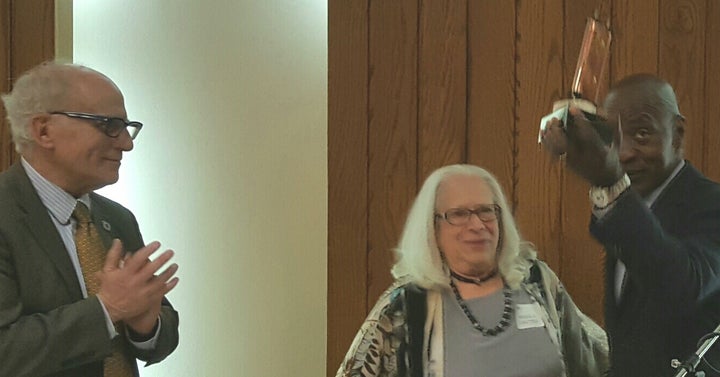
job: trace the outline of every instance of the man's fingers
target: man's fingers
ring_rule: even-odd
[[[554,127],[558,127],[562,128],[563,127],[563,123],[561,119],[554,117],[547,123],[547,127],[550,128]]]
[[[567,141],[565,132],[561,127],[561,121],[554,119],[548,123],[548,127],[542,131],[541,140],[543,147],[547,149],[553,157],[558,157],[564,154],[567,150]]]
[[[173,289],[179,282],[179,278],[172,276],[177,272],[178,268],[177,264],[173,264],[161,274],[153,277],[147,291],[147,297],[152,297],[160,299]]]
[[[157,277],[158,280],[167,283],[170,278],[176,273],[178,269],[178,265],[174,263],[171,265],[164,271],[159,275]]]
[[[124,264],[124,268],[128,268],[134,271],[142,268],[146,264],[147,264],[150,256],[160,248],[160,242],[154,241],[145,246],[134,253],[130,257],[126,259]]]
[[[174,256],[174,250],[166,250],[159,256],[154,260],[150,261],[142,268],[141,273],[147,275],[148,278],[155,274],[159,270]]]
[[[113,239],[111,247],[106,256],[105,263],[103,269],[104,270],[108,271],[116,269],[120,267],[120,263],[123,257],[123,247],[122,242],[118,239]]]
[[[160,274],[154,277],[154,281],[162,284],[158,286],[160,295],[161,297],[164,296],[173,289],[177,285],[179,281],[178,277],[174,276],[178,269],[178,264],[173,264]]]
[[[572,143],[577,144],[583,151],[589,147],[594,148],[600,148],[611,143],[614,136],[614,132],[610,127],[605,119],[600,116],[583,112],[576,108],[570,108],[570,113],[567,130],[568,137]]]
[[[179,282],[179,278],[177,277],[175,277],[173,278],[165,284],[165,288],[163,292],[163,296],[164,296],[174,289],[177,285]]]
[[[566,130],[569,138],[574,140],[578,137],[580,132],[584,129],[585,124],[582,122],[588,122],[588,121],[584,114],[579,109],[574,107],[569,108],[568,120]]]

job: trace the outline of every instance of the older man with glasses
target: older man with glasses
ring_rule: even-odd
[[[123,153],[133,150],[133,141],[142,127],[140,122],[128,121],[122,93],[108,77],[90,68],[71,64],[45,63],[30,70],[17,80],[11,92],[3,96],[14,144],[22,159],[0,175],[0,330],[0,376],[139,376],[136,358],[155,364],[167,357],[178,345],[178,314],[164,297],[177,285],[177,265],[170,262],[174,251],[157,252],[161,245],[157,242],[144,243],[134,216],[130,211],[93,191],[117,181]]]

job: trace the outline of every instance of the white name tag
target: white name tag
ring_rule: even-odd
[[[541,309],[537,303],[530,304],[516,304],[515,313],[517,325],[518,329],[524,329],[542,327],[544,326],[540,312]]]

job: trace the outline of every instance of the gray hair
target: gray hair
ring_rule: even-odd
[[[73,84],[73,73],[94,73],[106,78],[106,76],[90,68],[80,65],[56,62],[45,62],[27,71],[16,80],[10,93],[1,96],[4,103],[11,132],[16,151],[20,153],[26,152],[31,148],[33,140],[30,134],[30,125],[34,116],[44,112],[55,110],[54,106],[62,106]]]
[[[531,244],[522,240],[504,194],[496,178],[486,170],[472,165],[457,164],[443,167],[434,171],[425,181],[409,212],[399,244],[395,251],[398,259],[392,269],[392,273],[396,280],[402,278],[427,289],[442,289],[449,288],[450,276],[449,271],[442,259],[436,238],[435,227],[435,209],[438,187],[448,178],[454,176],[478,176],[487,183],[494,197],[495,204],[501,207],[500,230],[499,271],[511,288],[516,289],[525,277],[531,265],[530,260],[536,258],[536,252]]]

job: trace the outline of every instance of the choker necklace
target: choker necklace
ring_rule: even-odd
[[[512,298],[511,292],[509,288],[506,284],[503,284],[504,307],[502,316],[498,324],[493,328],[489,329],[481,326],[477,320],[472,314],[460,295],[455,283],[451,279],[450,285],[454,293],[456,300],[460,306],[465,315],[471,323],[474,328],[479,331],[485,336],[495,336],[501,333],[509,326],[513,311]]]
[[[497,275],[499,269],[495,268],[492,272],[485,276],[480,278],[471,278],[460,275],[454,271],[450,269],[451,277],[461,282],[475,284],[480,285],[491,279]]]

